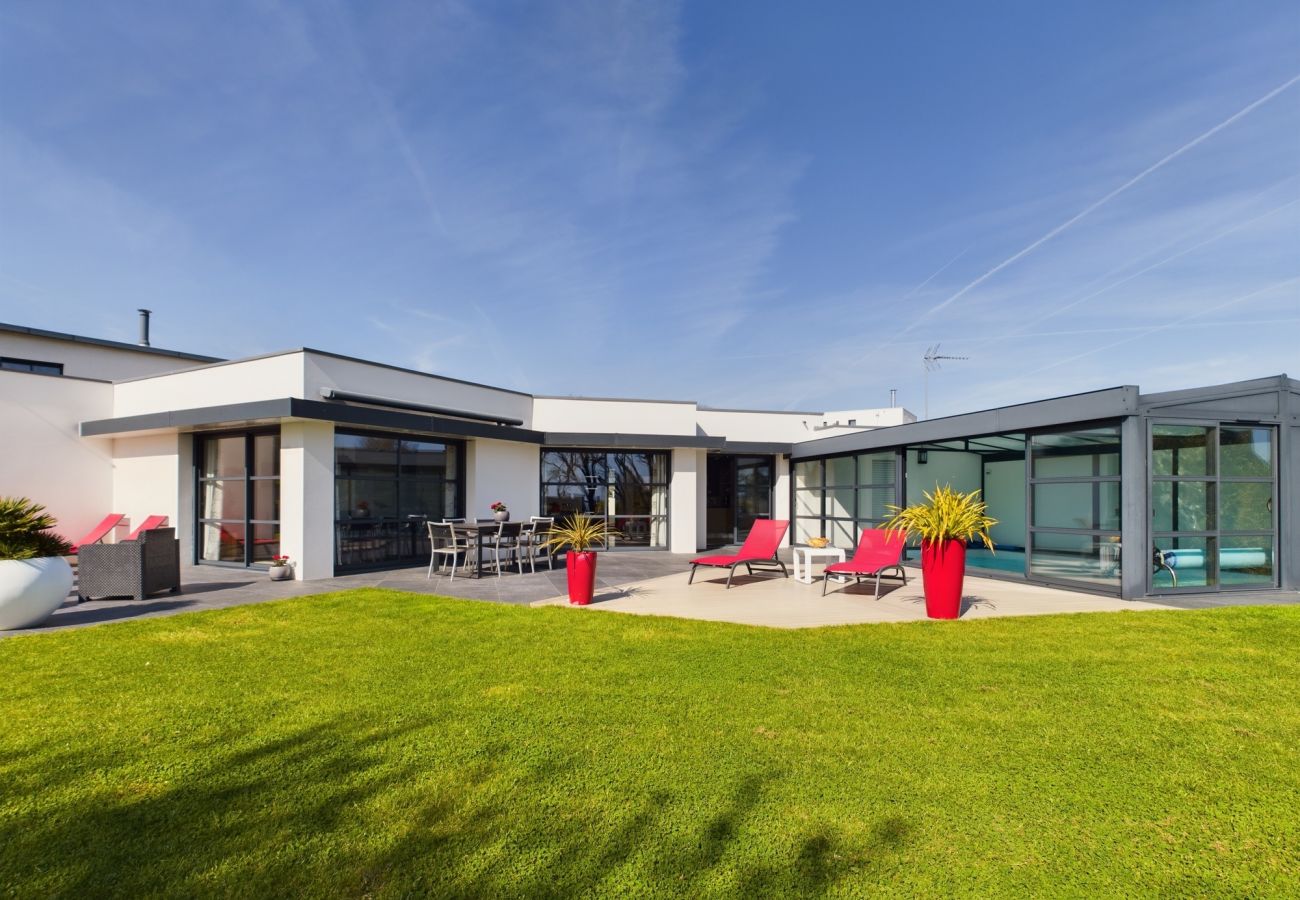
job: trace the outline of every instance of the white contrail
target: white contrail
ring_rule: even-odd
[[[1290,207],[1300,203],[1300,197],[1232,226],[1147,266],[1092,292],[1054,309],[1024,324],[1020,328],[1029,328],[1045,320],[1056,316],[1089,300],[1131,281],[1155,269],[1163,266],[1192,252]],[[1015,336],[1021,332],[1012,332],[1010,336]]]
[[[997,273],[1034,251],[1113,199],[1172,161],[1247,115],[1257,108],[1300,81],[1299,73],[1226,119],[1167,155],[1024,248],[978,277],[952,295],[923,314],[903,330],[905,334],[927,319],[950,305]]]
[[[1178,327],[1191,320],[1196,319],[1216,311],[1245,301],[1280,288],[1300,282],[1300,275],[1277,282],[1198,311],[1144,330],[1137,334],[1067,358],[1059,359],[1039,368],[1023,373],[1023,377],[1036,374],[1149,336],[1156,333]]]
[[[969,251],[972,248],[968,247],[959,253],[943,265],[905,295],[901,298],[900,302],[908,300],[946,270]]]

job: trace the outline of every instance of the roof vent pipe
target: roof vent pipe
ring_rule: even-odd
[[[139,336],[138,345],[144,347],[150,347],[150,337],[149,335],[151,310],[141,308],[138,310],[139,316]]]
[[[897,389],[890,389],[890,408],[895,408],[897,405]]]

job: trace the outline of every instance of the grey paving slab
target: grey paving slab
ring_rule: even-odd
[[[562,556],[551,569],[541,568],[535,573],[506,570],[499,576],[490,574],[481,579],[457,575],[454,579],[444,570],[427,579],[427,566],[359,573],[312,581],[272,582],[264,571],[214,566],[183,566],[180,594],[159,594],[138,603],[129,599],[96,600],[78,604],[73,593],[43,626],[19,631],[0,631],[0,636],[41,633],[134,619],[140,619],[368,587],[376,587],[518,605],[526,605],[567,592],[566,573]],[[597,570],[597,590],[686,570],[690,557],[656,550],[600,553]]]

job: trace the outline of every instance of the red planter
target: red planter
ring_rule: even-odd
[[[573,605],[588,605],[593,597],[598,554],[594,551],[575,552],[571,550],[566,554],[566,565],[569,602]]]
[[[960,612],[964,575],[966,544],[960,540],[951,540],[935,544],[923,541],[921,547],[922,571],[927,614],[931,619],[957,619]]]

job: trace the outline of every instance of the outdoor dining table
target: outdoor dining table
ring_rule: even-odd
[[[473,531],[476,535],[476,563],[473,577],[483,578],[483,560],[484,538],[485,534],[492,534],[501,526],[501,538],[507,538],[512,537],[517,539],[521,532],[523,523],[516,523],[506,522],[502,528],[502,523],[491,521],[486,522],[460,523],[455,524],[455,529]],[[498,548],[497,557],[498,569],[500,565],[500,548]]]

